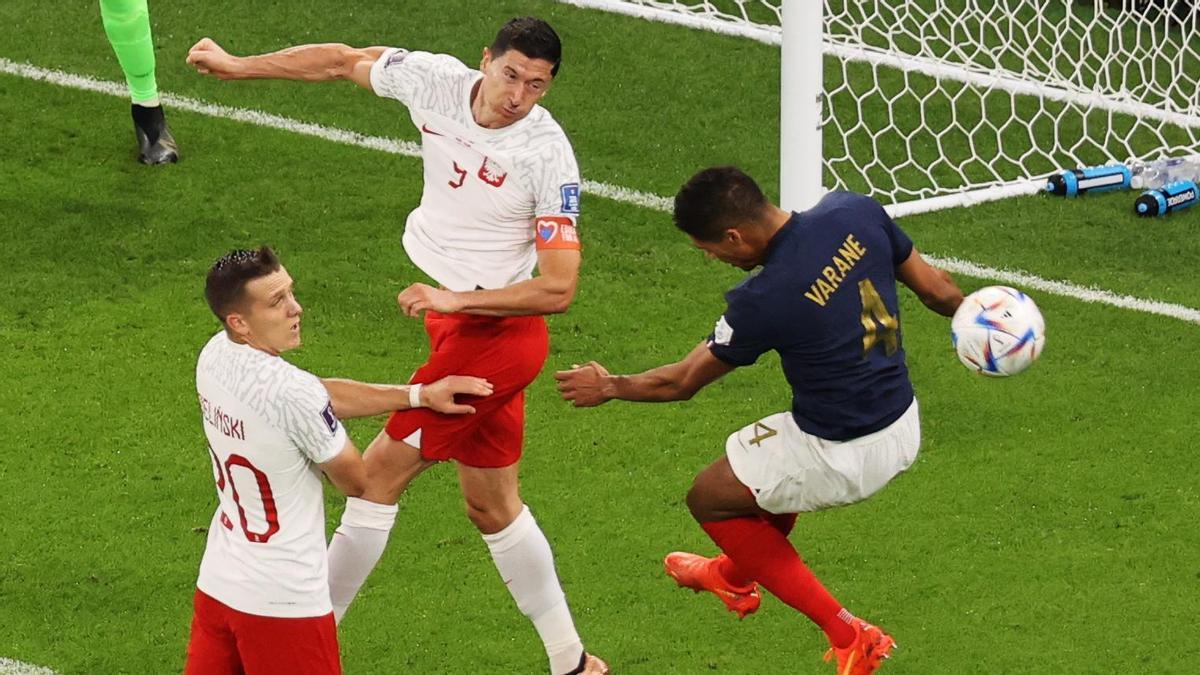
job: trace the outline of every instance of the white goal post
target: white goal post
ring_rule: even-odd
[[[1083,166],[1200,153],[1200,11],[1192,0],[715,0],[559,0],[566,3],[737,36],[781,46],[780,202],[786,208],[806,208],[828,189],[852,189],[873,195],[896,216],[1038,192],[1051,172]]]

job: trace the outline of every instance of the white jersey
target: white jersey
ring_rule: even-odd
[[[559,125],[545,109],[535,105],[527,116],[507,127],[492,130],[477,125],[471,111],[471,89],[484,76],[451,56],[389,48],[371,68],[371,85],[377,95],[402,101],[422,136],[424,184],[420,205],[408,215],[403,238],[404,249],[419,268],[443,286],[454,291],[501,288],[530,278],[536,263],[537,248],[580,248],[576,229],[580,197],[579,172],[571,144]]]
[[[328,392],[318,378],[279,357],[231,340],[223,331],[211,338],[199,355],[196,372],[197,388],[219,503],[211,521],[197,584],[201,591],[238,611],[270,617],[311,617],[332,612],[327,576],[324,504],[318,464],[332,460],[344,446],[347,433],[334,415]]]

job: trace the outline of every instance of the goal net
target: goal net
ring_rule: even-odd
[[[1200,12],[1192,0],[827,0],[561,0],[569,3],[744,37],[783,46],[781,181],[784,203],[805,207],[824,189],[849,189],[873,195],[898,215],[1036,192],[1050,173],[1066,168],[1200,152]],[[802,112],[809,101],[820,103],[808,125]]]

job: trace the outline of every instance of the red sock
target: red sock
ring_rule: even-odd
[[[793,513],[786,513],[782,514],[765,514],[762,516],[768,523],[786,537],[791,533],[794,528],[797,518],[797,514]]]
[[[848,646],[854,639],[855,633],[842,606],[820,583],[784,535],[761,517],[742,517],[721,521],[702,523],[703,529],[733,562],[742,574],[757,581],[782,601],[805,614],[825,632],[831,644],[838,648]]]
[[[718,573],[733,586],[740,587],[745,587],[756,581],[753,577],[742,572],[727,555],[722,555],[717,558]],[[760,517],[786,537],[790,534],[794,527],[798,514],[765,514]]]
[[[723,554],[716,558],[717,571],[727,582],[736,587],[743,588],[748,586],[756,580],[753,577],[741,571],[733,561],[727,555]]]

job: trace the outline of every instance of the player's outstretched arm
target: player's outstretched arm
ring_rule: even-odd
[[[558,389],[563,398],[578,407],[593,407],[614,399],[647,402],[664,402],[690,399],[702,388],[736,368],[713,356],[706,342],[702,342],[679,362],[662,366],[634,375],[612,375],[599,363],[593,362],[555,373]]]
[[[931,266],[914,248],[907,259],[896,268],[896,277],[917,294],[923,303],[930,309],[944,316],[952,316],[963,300],[963,293],[947,271]]]
[[[397,301],[400,308],[407,316],[416,317],[423,311],[430,310],[442,313],[464,313],[495,316],[545,315],[566,312],[575,296],[582,254],[577,250],[543,250],[538,252],[539,276],[504,288],[454,292],[420,283],[411,285],[398,294]]]
[[[426,407],[445,414],[470,414],[476,412],[473,407],[455,402],[455,395],[488,396],[494,391],[489,381],[480,378],[463,376],[448,376],[432,383],[421,385],[405,385],[371,384],[351,380],[335,378],[321,379],[329,394],[336,417],[343,419],[372,416],[415,407]]]
[[[364,463],[358,450],[348,436],[341,451],[332,459],[318,465],[337,489],[347,497],[358,497],[362,495],[367,485],[367,472]]]
[[[310,81],[349,80],[370,90],[370,66],[384,53],[385,47],[354,48],[344,44],[335,43],[302,45],[266,54],[242,57],[231,55],[210,38],[202,38],[190,50],[186,61],[202,74],[211,75],[223,80],[240,79],[278,79]]]

